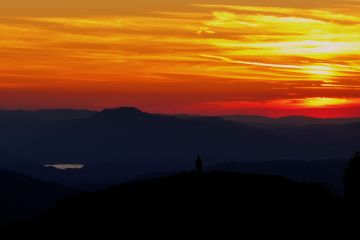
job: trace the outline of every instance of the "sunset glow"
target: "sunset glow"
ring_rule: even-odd
[[[346,99],[332,98],[310,98],[304,100],[304,104],[309,107],[324,107],[340,105],[344,105],[349,103],[351,101]]]
[[[360,116],[360,32],[360,1],[346,0],[340,2],[330,0],[308,1],[287,1],[235,0],[221,1],[222,6],[211,0],[176,0],[172,1],[150,0],[136,0],[132,3],[121,4],[117,1],[106,0],[96,3],[80,1],[56,1],[51,5],[44,0],[27,1],[23,0],[5,1],[0,8],[0,108],[89,108],[96,109],[126,105],[136,106],[150,112],[218,114],[248,113],[274,116],[300,114],[323,117]]]

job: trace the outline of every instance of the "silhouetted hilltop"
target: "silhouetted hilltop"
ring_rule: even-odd
[[[70,198],[33,220],[22,225],[13,226],[13,229],[26,229],[30,232],[40,233],[44,229],[51,232],[61,229],[61,234],[80,233],[85,236],[97,233],[115,234],[121,232],[122,234],[130,232],[133,234],[144,233],[184,232],[190,234],[194,230],[198,233],[208,234],[211,229],[229,231],[240,236],[243,227],[252,225],[258,227],[270,225],[275,227],[282,223],[299,224],[305,216],[307,218],[301,227],[303,229],[305,225],[327,220],[340,220],[334,217],[342,214],[344,210],[340,201],[329,193],[322,187],[299,183],[280,177],[233,173],[217,172],[200,174],[193,172],[189,172],[178,175],[120,185],[100,192],[83,194]]]
[[[91,116],[90,115],[90,119],[98,119],[114,121],[119,120],[129,120],[134,119],[143,118],[151,116],[152,115],[143,112],[136,108],[132,107],[120,107],[122,108],[112,109],[104,109],[103,111],[96,113]]]
[[[21,220],[29,218],[54,205],[65,198],[65,197],[79,192],[77,190],[60,185],[41,181],[16,173],[3,170],[0,170],[0,225],[3,224]]]

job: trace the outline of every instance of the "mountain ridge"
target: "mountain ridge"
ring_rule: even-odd
[[[0,124],[0,148],[10,153],[14,153],[27,159],[36,159],[41,165],[64,164],[80,164],[85,165],[84,169],[61,173],[66,176],[71,174],[70,181],[77,181],[93,179],[103,180],[100,184],[115,183],[153,172],[163,172],[192,169],[194,158],[200,155],[205,159],[207,166],[229,161],[244,162],[248,161],[261,162],[279,159],[292,159],[311,160],[336,158],[343,159],[350,158],[352,154],[360,149],[360,144],[358,140],[360,133],[360,125],[315,125],[287,128],[265,129],[225,120],[217,117],[205,117],[190,119],[182,119],[175,116],[166,116],[146,113],[133,108],[120,108],[107,110],[82,119],[69,119],[65,121],[10,121],[5,124]],[[61,179],[61,175],[55,175]]]
[[[31,110],[22,110],[18,109],[14,110],[0,110],[0,118],[7,117],[25,118],[39,120],[53,120],[76,119],[89,117],[92,115],[101,113],[114,111],[146,113],[138,108],[130,106],[123,106],[115,108],[107,108],[100,111],[87,109],[80,109],[62,108]],[[280,117],[271,117],[260,115],[232,114],[230,115],[222,115],[220,114],[211,116],[215,117],[224,118],[224,119],[234,121],[242,121],[246,122],[276,124],[286,124],[300,122],[295,125],[317,124],[336,124],[360,122],[360,117],[349,117],[327,118],[320,118],[302,115],[292,115]],[[172,114],[154,113],[147,113],[153,115],[174,116],[182,118],[201,118],[212,117],[207,115]]]

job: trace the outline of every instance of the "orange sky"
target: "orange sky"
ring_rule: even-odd
[[[35,109],[40,108],[88,108],[97,109],[127,105],[137,106],[147,111],[170,113],[232,114],[237,113],[279,116],[300,114],[321,117],[360,116],[360,0],[302,0],[223,0],[219,6],[219,0],[134,0],[130,1],[108,0],[52,0],[2,0],[0,10],[0,108],[12,109],[19,108]]]

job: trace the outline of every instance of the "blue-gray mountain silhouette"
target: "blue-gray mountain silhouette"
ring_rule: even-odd
[[[84,164],[85,168],[80,171],[72,171],[65,174],[53,169],[48,170],[56,173],[46,175],[60,180],[64,183],[88,183],[98,185],[109,185],[145,174],[153,172],[164,172],[181,169],[192,169],[194,156],[202,155],[208,165],[231,161],[238,162],[254,162],[283,159],[306,160],[329,159],[348,159],[350,154],[360,149],[360,124],[326,125],[312,125],[300,127],[268,128],[253,127],[241,123],[225,120],[219,117],[180,118],[176,116],[170,116],[146,113],[134,108],[127,108],[109,109],[100,112],[86,113],[84,117],[66,117],[48,120],[36,120],[23,117],[11,120],[0,117],[0,150],[21,157],[19,163],[23,159],[34,159],[34,165],[53,164],[60,163],[77,163]],[[0,156],[0,168],[3,168],[2,161]],[[21,172],[29,175],[36,176],[31,173]]]

